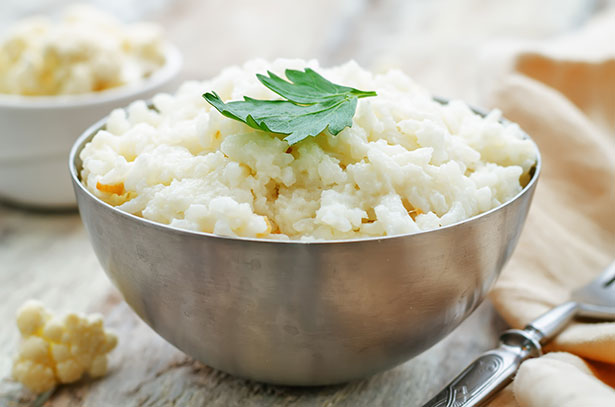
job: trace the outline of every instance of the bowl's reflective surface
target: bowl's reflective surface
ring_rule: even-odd
[[[104,125],[104,121],[92,127],[77,141],[71,153],[70,167],[80,213],[100,262],[129,305],[157,332],[181,350],[209,365],[235,375],[266,382],[291,385],[317,385],[337,383],[367,376],[405,361],[432,346],[457,326],[482,300],[515,247],[527,214],[540,170],[540,157],[531,181],[517,197],[502,206],[477,217],[439,230],[403,236],[349,241],[306,243],[227,238],[181,230],[151,222],[122,212],[97,199],[84,188],[78,178],[81,163],[77,155],[97,130]]]

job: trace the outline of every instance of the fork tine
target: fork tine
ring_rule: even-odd
[[[587,285],[578,289],[571,293],[571,298],[579,304],[578,315],[593,318],[606,319],[610,320],[615,319],[615,262],[613,262],[596,278]]]
[[[603,271],[597,279],[600,283],[601,286],[606,288],[614,284],[615,282],[615,262],[613,262]]]

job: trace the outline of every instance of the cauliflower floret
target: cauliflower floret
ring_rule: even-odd
[[[34,392],[38,393],[50,390],[60,383],[69,383],[79,380],[86,372],[92,377],[102,377],[107,371],[107,354],[117,345],[117,336],[104,330],[102,317],[98,315],[84,315],[71,313],[61,318],[54,315],[39,302],[30,300],[19,309],[17,315],[17,325],[24,339],[13,365],[13,377]]]
[[[49,345],[43,338],[36,336],[30,336],[24,340],[20,347],[18,357],[13,366],[13,377],[20,382],[33,391],[37,393],[43,392],[52,389],[57,383],[53,369],[53,362],[49,354]]]

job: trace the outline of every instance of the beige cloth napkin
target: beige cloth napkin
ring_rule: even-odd
[[[491,104],[501,109],[506,117],[520,124],[537,142],[543,158],[543,170],[525,228],[516,251],[491,294],[491,299],[500,313],[511,326],[519,328],[549,309],[567,300],[570,291],[590,281],[615,257],[615,13],[596,23],[599,27],[590,27],[568,38],[536,51],[521,53],[515,60],[515,72],[507,77],[493,94]],[[574,323],[562,332],[546,349],[547,355],[524,363],[512,384],[493,400],[489,406],[552,407],[615,407],[615,322],[598,323]]]

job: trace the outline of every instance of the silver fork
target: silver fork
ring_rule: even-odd
[[[570,300],[550,310],[533,321],[522,330],[512,329],[504,332],[500,337],[500,347],[481,355],[440,392],[422,407],[468,407],[481,405],[510,382],[522,362],[529,358],[540,356],[542,352],[542,346],[552,339],[575,317],[581,317],[605,320],[615,320],[615,262],[609,265],[598,277],[585,286],[572,292]]]

